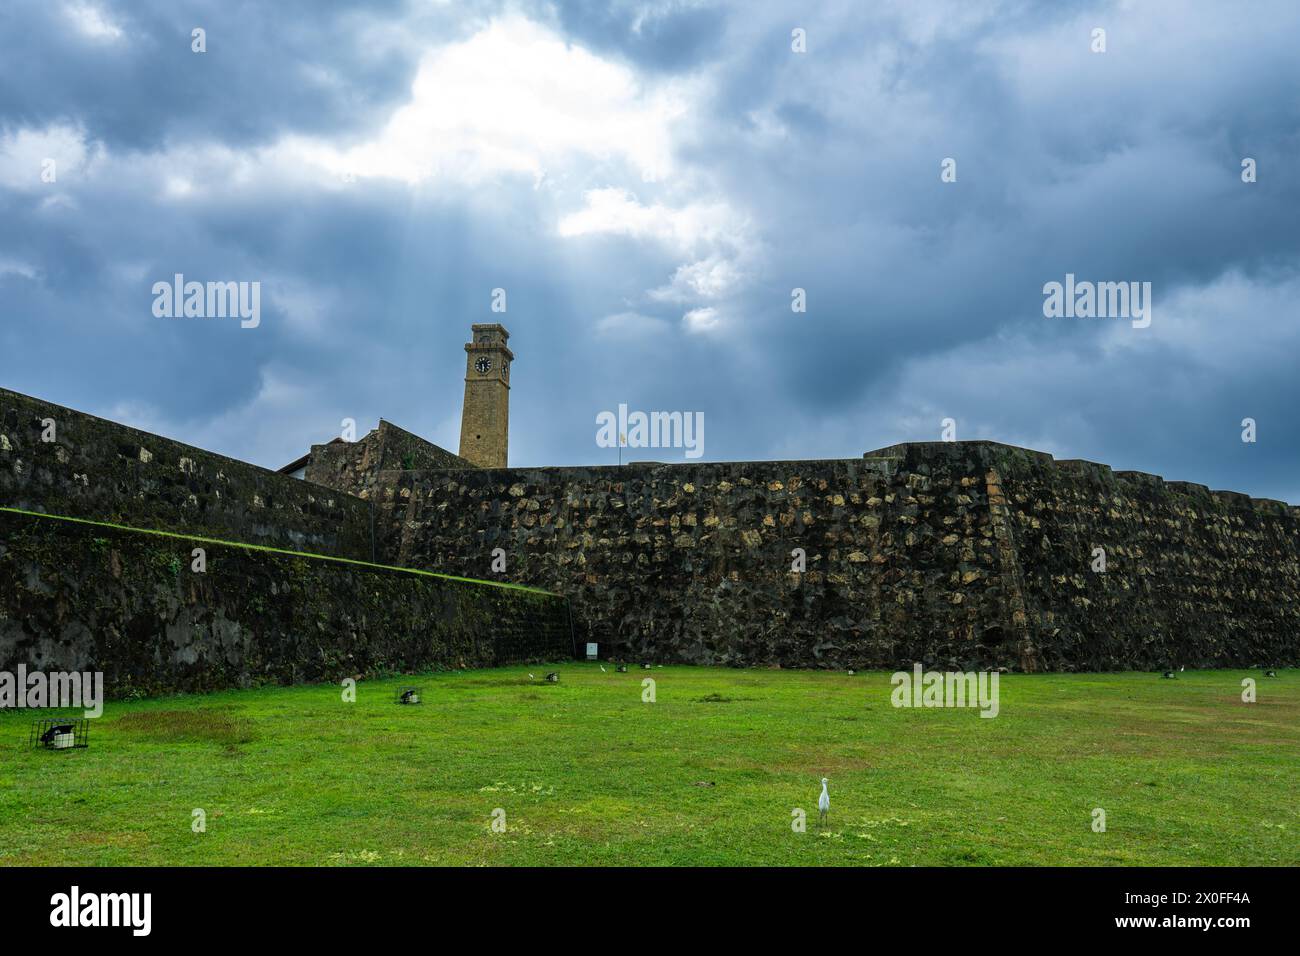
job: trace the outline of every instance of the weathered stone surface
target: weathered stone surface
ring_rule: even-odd
[[[470,462],[381,418],[377,428],[356,442],[340,441],[312,446],[305,476],[307,481],[367,499],[384,489],[376,489],[376,476],[383,471],[411,469],[473,468]]]
[[[885,461],[848,460],[545,469],[486,470],[478,472],[388,474],[382,478],[412,495],[379,510],[380,548],[404,562],[467,574],[485,574],[493,546],[507,548],[509,580],[533,582],[572,596],[579,643],[594,640],[625,656],[705,663],[805,666],[881,665],[913,659],[985,660],[997,655],[977,641],[984,621],[1004,619],[1003,597],[986,580],[960,585],[961,571],[995,567],[987,509],[955,509],[950,477],[930,482],[938,504],[926,514],[904,494],[907,478]],[[532,532],[509,503],[519,495],[550,519],[544,536]],[[941,532],[971,542],[970,554],[940,547],[939,515],[959,519]],[[791,573],[793,548],[806,549],[807,573]],[[910,546],[892,529],[900,517],[912,517]],[[965,596],[961,607],[948,600],[954,573]]]
[[[507,551],[506,579],[572,596],[579,641],[599,641],[610,655],[701,663],[829,667],[952,666],[1063,670],[1300,664],[1300,507],[1048,455],[985,441],[896,445],[852,460],[662,464],[577,468],[479,469],[385,422],[360,443],[315,447],[323,488],[0,389],[0,505],[490,578],[493,548]],[[60,592],[55,619],[33,612],[34,594],[55,594],[60,571],[37,560],[24,571],[34,590],[0,598],[8,632],[30,650],[95,631],[105,604],[155,600],[124,591],[136,572],[119,548],[89,552],[103,567],[83,567],[83,584]],[[194,620],[208,621],[196,642],[184,642],[182,664],[215,634],[254,627],[254,618],[229,611],[238,595],[199,590],[194,616],[133,617],[133,641],[179,640]],[[312,604],[350,640],[352,587],[321,584],[335,593]],[[408,621],[403,594],[392,592],[392,620]],[[244,573],[256,583],[262,558],[246,552]],[[46,417],[58,423],[55,443],[39,440]],[[1106,549],[1106,573],[1092,571],[1095,548]],[[791,569],[796,547],[806,553],[806,571]],[[30,613],[30,630],[12,629]]]
[[[207,572],[191,571],[192,541],[0,511],[0,669],[12,672],[20,661],[29,668],[56,671],[103,671],[108,696],[209,690],[251,684],[338,680],[346,676],[440,668],[490,666],[521,660],[569,658],[573,653],[565,600],[554,596],[319,558],[305,558],[230,546],[207,545]]]
[[[368,560],[371,556],[370,515],[366,502],[252,465],[0,388],[0,506],[29,510]],[[54,442],[42,441],[46,420],[54,422]]]
[[[1293,665],[1300,662],[1300,508],[1135,472],[1114,472],[1105,465],[1079,461],[1060,461],[1024,454],[1005,454],[1001,463],[1009,529],[1016,548],[1027,635],[1040,667],[1047,669],[1120,669],[1129,667]],[[1092,571],[1094,548],[1105,549],[1106,573]]]
[[[698,663],[891,668],[919,660],[937,666],[1070,670],[1300,663],[1300,509],[1087,463],[1056,462],[1048,455],[989,442],[903,444],[854,460],[804,461],[388,473],[377,480],[400,490],[378,512],[379,548],[394,561],[466,574],[486,574],[495,546],[509,553],[507,578],[571,595],[579,641],[599,641],[616,655]],[[1107,548],[1107,572],[1092,572],[1093,548]],[[807,572],[790,569],[795,547],[806,551]]]

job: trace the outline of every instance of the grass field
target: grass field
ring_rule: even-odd
[[[1170,681],[1153,674],[1003,675],[999,717],[982,720],[975,709],[894,709],[887,674],[667,667],[619,674],[590,664],[564,663],[556,686],[529,679],[549,668],[532,666],[359,683],[356,703],[344,703],[336,685],[275,688],[109,704],[92,726],[89,750],[49,752],[26,749],[30,711],[0,711],[0,865],[124,865],[719,864],[802,865],[1296,865],[1300,858],[1300,673],[1267,679],[1257,672],[1187,672]],[[821,776],[829,776],[832,807],[827,826],[819,828],[816,809]],[[393,703],[403,683],[423,684],[426,702],[412,708]],[[1240,702],[1243,676],[1258,678],[1259,702]],[[807,833],[792,832],[792,809],[807,811]],[[655,678],[657,702],[642,703],[642,679]],[[1106,833],[1092,832],[1092,809],[1106,810]],[[192,833],[193,809],[206,811],[207,832]],[[490,826],[496,808],[505,810],[505,833]]]

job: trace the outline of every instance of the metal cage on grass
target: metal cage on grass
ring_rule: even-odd
[[[423,687],[417,687],[407,686],[399,689],[395,698],[396,703],[404,705],[416,705],[421,703],[423,699]]]
[[[32,722],[29,734],[29,747],[53,750],[80,749],[88,747],[89,720],[85,718],[72,719],[62,718],[47,718]]]

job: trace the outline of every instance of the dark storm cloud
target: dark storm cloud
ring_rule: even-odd
[[[720,179],[745,183],[748,197],[791,237],[772,258],[771,282],[749,289],[743,307],[782,396],[811,420],[842,418],[859,410],[883,441],[938,437],[940,413],[966,423],[965,437],[1031,437],[1065,455],[1087,453],[1118,465],[1293,495],[1297,427],[1279,409],[1296,396],[1285,368],[1203,369],[1196,354],[1154,352],[1097,360],[1092,377],[1065,395],[1054,389],[1053,367],[1097,355],[1098,326],[1046,322],[1041,313],[1043,283],[1073,272],[1081,278],[1146,280],[1154,284],[1161,323],[1178,322],[1168,308],[1178,293],[1238,272],[1267,287],[1294,274],[1300,192],[1288,170],[1300,117],[1293,93],[1300,73],[1278,36],[1297,36],[1296,13],[1278,5],[1251,21],[1253,29],[1212,17],[1189,36],[1177,7],[1163,6],[1150,21],[1104,6],[1074,26],[1051,27],[1052,12],[1031,23],[990,17],[958,38],[912,43],[875,8],[838,27],[836,47],[857,42],[860,61],[881,67],[840,70],[837,90],[806,60],[772,66],[769,57],[745,53],[714,107],[718,120],[703,147]],[[1242,296],[1221,319],[1249,335],[1291,344],[1294,309],[1258,314]],[[997,366],[997,341],[1008,333],[1030,336],[1036,374],[1016,382]],[[1251,462],[1240,456],[1238,420],[1266,407],[1277,431]],[[920,381],[900,375],[911,362],[951,351],[974,374]],[[765,103],[786,134],[764,144],[731,145]],[[1240,182],[1240,158],[1251,155],[1274,174],[1249,187]],[[793,285],[808,288],[808,320],[792,321],[785,299]],[[1112,48],[1105,54],[1087,54],[1088,25],[1107,25]],[[959,183],[939,183],[939,160],[958,159]],[[1042,49],[1023,69],[1006,69],[1025,46]],[[843,454],[847,423],[824,450]],[[1045,78],[1058,95],[1036,97],[1033,86]],[[982,341],[994,346],[982,353],[957,351]]]
[[[677,0],[646,2],[642,0],[562,0],[555,3],[539,3],[535,9],[540,13],[552,10],[563,30],[576,41],[604,54],[614,54],[651,70],[670,71],[690,69],[704,65],[724,41],[727,13],[720,4]]]
[[[381,26],[402,14],[407,5],[401,0],[286,0],[272,4],[248,0],[214,3],[197,0],[110,0],[86,5],[122,32],[120,37],[95,40],[76,26],[77,5],[39,0],[15,0],[0,7],[0,126],[43,125],[58,117],[82,122],[92,138],[114,147],[150,150],[173,138],[213,138],[229,145],[263,141],[287,128],[309,131],[365,129],[408,93],[416,51],[404,47]],[[207,50],[202,56],[191,50],[193,29],[205,29]]]
[[[334,433],[345,416],[367,429],[381,415],[455,449],[467,325],[503,318],[517,355],[510,455],[517,465],[607,461],[593,441],[596,412],[618,406],[705,411],[707,458],[851,456],[894,441],[937,439],[941,417],[956,418],[961,438],[991,438],[1298,502],[1295,419],[1300,188],[1291,169],[1300,146],[1300,69],[1293,56],[1300,16],[1290,3],[1253,4],[1249,18],[1212,4],[827,4],[800,11],[769,3],[314,4],[91,3],[122,36],[96,40],[77,28],[66,4],[23,4],[0,11],[0,383],[275,466]],[[631,68],[645,92],[683,83],[691,101],[671,126],[674,168],[661,179],[641,176],[613,132],[579,156],[547,155],[542,178],[516,169],[413,183],[372,175],[343,189],[282,144],[298,137],[341,150],[374,136],[409,102],[421,58],[460,43],[508,9],[553,27],[570,46]],[[179,271],[196,280],[262,280],[264,319],[258,330],[152,317],[150,285]],[[1042,286],[1071,272],[1081,279],[1152,282],[1153,327],[1042,317]],[[81,131],[87,151],[50,190],[32,185],[3,153],[4,136],[63,127]],[[556,228],[605,187],[630,196],[627,222],[561,235]],[[208,29],[207,59],[188,52],[191,25]],[[486,309],[494,287],[509,290],[507,316]],[[1240,182],[1241,157],[1259,161],[1259,183]],[[1239,441],[1241,418],[1258,419],[1259,443]],[[1093,26],[1108,29],[1107,53],[1088,51]],[[791,28],[807,29],[808,53],[790,52]],[[793,287],[807,289],[808,314],[789,311]],[[939,182],[944,157],[958,160],[958,183]],[[471,149],[481,131],[473,117],[456,135]]]

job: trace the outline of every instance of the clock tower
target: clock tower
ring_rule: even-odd
[[[479,467],[502,468],[507,466],[508,438],[509,378],[513,354],[506,345],[510,333],[500,324],[473,324],[472,341],[464,346],[467,360],[459,455]]]

